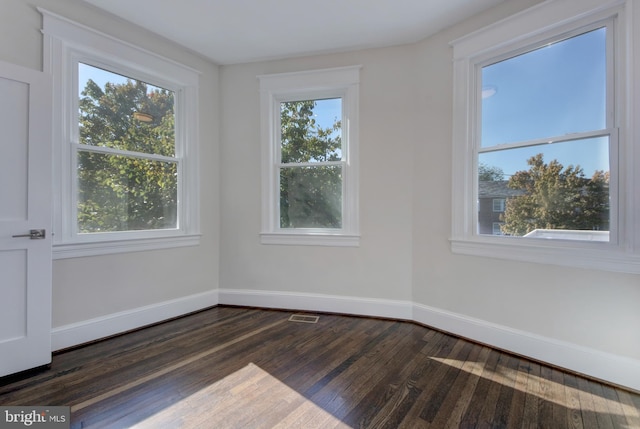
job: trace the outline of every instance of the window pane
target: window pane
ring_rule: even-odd
[[[315,167],[293,167],[280,169],[280,228],[342,228],[342,166],[317,166]]]
[[[503,222],[502,233],[506,235],[568,239],[608,241],[609,219],[609,177],[608,138],[603,137],[484,153],[479,155],[478,224],[478,234],[492,234],[492,223]],[[504,213],[493,213],[493,201],[498,198],[506,198]],[[595,233],[575,232],[577,231],[596,231]]]
[[[340,161],[342,156],[341,120],[342,116],[342,99],[337,98],[333,99],[325,99],[281,102],[281,163],[289,163]]]
[[[79,151],[78,156],[78,229],[80,233],[165,229],[177,229],[177,164],[173,162],[163,162],[144,159],[104,154],[85,151]]]
[[[502,235],[501,226],[502,224],[499,222],[494,222],[493,225],[493,235]]]
[[[499,198],[497,199],[493,199],[493,211],[496,212],[504,212],[505,208],[505,199],[503,198]]]
[[[499,144],[526,141],[606,128],[606,28],[600,28],[482,68],[482,128],[481,147],[487,147]]]
[[[174,92],[101,69],[80,63],[78,68],[79,76],[79,131],[81,144],[107,147],[116,149],[169,156],[175,156]]]

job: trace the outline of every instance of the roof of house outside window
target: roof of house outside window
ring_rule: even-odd
[[[524,193],[522,190],[509,188],[508,185],[508,181],[504,180],[500,181],[479,181],[478,198],[505,198],[518,196]]]

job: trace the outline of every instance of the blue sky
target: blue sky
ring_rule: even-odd
[[[482,87],[491,91],[492,95],[482,99],[482,131],[481,148],[507,143],[561,136],[566,134],[606,128],[606,82],[605,47],[606,30],[602,28],[484,67],[482,71]],[[529,169],[525,160],[536,154],[542,152],[546,161],[556,159],[564,165],[580,165],[588,177],[596,170],[609,171],[608,143],[605,137],[480,154],[479,163],[502,168],[507,178],[516,171]],[[90,66],[79,64],[79,84],[81,92],[89,78],[102,87],[108,82],[119,83],[127,82],[125,77]],[[341,118],[341,98],[318,100],[314,111],[318,124],[324,128],[330,127],[336,118]]]
[[[568,134],[602,129],[606,128],[606,29],[602,28],[482,68],[482,87],[494,94],[482,99],[482,132],[481,147],[485,148],[501,144],[563,136]],[[479,162],[501,168],[508,177],[516,171],[529,169],[525,160],[538,153],[543,153],[545,161],[556,159],[564,165],[580,165],[588,177],[596,170],[609,170],[608,144],[606,137],[481,154]]]
[[[92,66],[81,63],[79,63],[78,72],[78,78],[79,92],[81,93],[84,89],[88,80],[92,79],[99,87],[104,88],[107,82],[119,84],[125,83],[128,79],[127,77],[97,68]],[[149,91],[160,88],[147,83]]]
[[[87,80],[91,79],[103,89],[107,82],[120,84],[126,82],[127,78],[123,76],[88,65],[79,63],[79,76],[78,81],[80,93],[85,88]],[[316,105],[314,109],[315,118],[318,124],[323,128],[328,128],[332,126],[336,119],[341,119],[342,113],[342,102],[341,98],[326,99],[316,100]],[[148,83],[150,89],[157,88]]]
[[[328,99],[316,100],[316,105],[313,110],[315,118],[319,126],[323,128],[328,128],[332,126],[336,119],[341,120],[342,112],[342,100],[339,98],[334,98],[332,99]]]
[[[127,79],[123,76],[97,68],[81,63],[79,63],[78,72],[78,83],[80,92],[85,88],[87,80],[91,79],[99,86],[103,89],[107,82],[116,83],[125,83]]]

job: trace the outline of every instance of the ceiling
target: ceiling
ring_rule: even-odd
[[[219,64],[233,64],[314,54],[341,52],[358,49],[390,46],[416,42],[505,0],[134,0],[85,0],[86,2],[184,46]]]

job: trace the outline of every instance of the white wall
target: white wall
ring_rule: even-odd
[[[534,4],[539,0],[512,0],[417,44],[396,47],[221,67],[209,63],[183,49],[74,0],[1,0],[0,29],[0,60],[42,70],[41,20],[37,5],[176,60],[202,71],[200,100],[202,244],[198,247],[54,261],[54,332],[96,336],[140,320],[139,313],[161,318],[158,304],[186,311],[201,298],[227,303],[351,312],[413,319],[573,369],[640,389],[640,310],[640,276],[487,259],[451,254],[448,240],[451,228],[451,188],[452,68],[449,41]],[[362,64],[360,111],[360,175],[361,247],[345,248],[261,245],[259,241],[260,221],[260,152],[258,75],[352,65]]]
[[[282,292],[281,297],[290,295],[321,294],[337,297],[369,298],[411,304],[414,294],[414,265],[427,268],[431,263],[413,256],[415,227],[422,228],[435,238],[449,235],[450,198],[451,58],[447,40],[433,47],[435,59],[425,43],[344,53],[226,66],[222,66],[222,120],[221,175],[222,191],[221,270],[220,274],[221,300],[230,292],[236,301],[241,289],[246,296],[256,295],[255,301],[233,302],[238,303],[264,304],[262,292]],[[356,248],[260,245],[261,173],[260,121],[258,75],[346,66],[362,65],[360,87],[360,182],[361,246]],[[427,172],[437,179],[427,182],[416,182]],[[433,100],[430,91],[438,91],[444,100]],[[444,220],[444,224],[436,225],[434,215]],[[430,68],[443,72],[429,77]],[[303,300],[300,304],[304,309],[313,303]],[[431,111],[426,111],[426,103],[433,102]],[[426,206],[427,212],[415,210],[419,206]]]
[[[640,389],[640,276],[452,255],[449,242],[451,228],[452,52],[448,42],[539,2],[535,0],[519,0],[508,2],[414,45],[222,67],[223,122],[222,149],[222,208],[220,301],[225,303],[346,312],[408,318],[522,354],[618,383]],[[332,248],[259,245],[260,211],[260,149],[258,87],[256,75],[353,65],[362,64],[360,114],[362,245],[358,248]]]
[[[448,238],[451,226],[451,203],[450,186],[452,103],[452,57],[448,42],[495,21],[511,4],[473,18],[418,44],[421,74],[419,112],[419,135],[423,136],[414,146],[414,189],[428,192],[414,192],[413,231],[413,298],[415,302],[516,329],[630,358],[640,359],[640,276],[636,275],[513,262],[451,254]],[[434,201],[438,201],[439,210],[434,210]],[[426,161],[423,169],[416,166]]]
[[[415,47],[402,47],[326,56],[222,67],[223,129],[221,156],[222,179],[221,288],[234,290],[275,291],[297,294],[320,294],[406,301],[411,299],[412,150],[415,139],[417,99],[414,86],[415,76]],[[263,245],[259,243],[261,191],[261,161],[258,75],[263,74],[345,66],[362,65],[360,92],[360,177],[361,246],[357,248]]]
[[[128,313],[128,324],[120,325],[120,329],[133,327],[136,323],[150,323],[155,318],[170,314],[177,309],[184,311],[198,305],[206,305],[206,299],[212,299],[218,286],[219,240],[219,177],[218,158],[219,136],[219,84],[218,67],[177,46],[118,19],[114,19],[76,0],[2,0],[0,16],[0,60],[42,71],[43,52],[40,13],[36,10],[38,6],[197,69],[201,72],[200,89],[200,156],[202,237],[201,246],[176,249],[61,260],[54,261],[53,284],[53,321],[54,333],[72,334],[60,346],[70,345],[80,328],[87,327],[91,332],[80,333],[76,340],[89,339],[86,335],[99,336],[112,333],[104,323],[98,328],[95,322],[117,314]],[[141,307],[147,312],[137,318],[136,313]],[[162,303],[162,310],[154,307]],[[169,300],[173,307],[165,305]],[[76,331],[66,330],[72,326]]]

